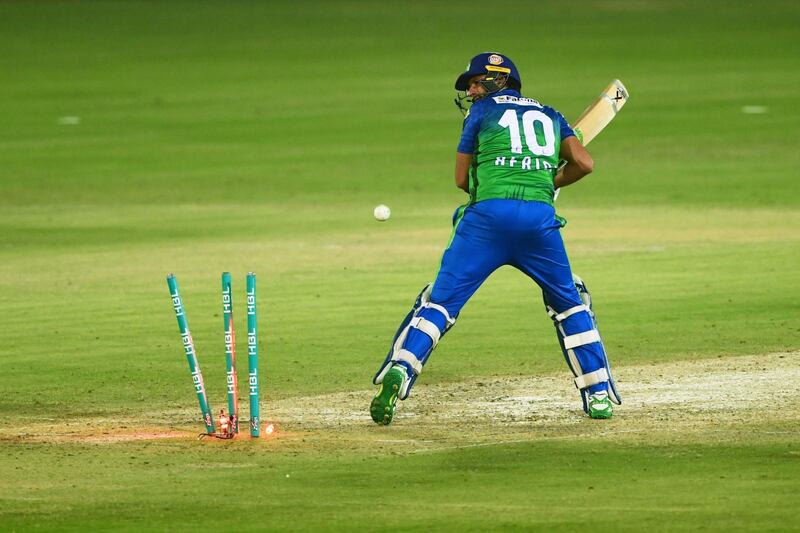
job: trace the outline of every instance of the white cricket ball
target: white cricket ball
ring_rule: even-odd
[[[379,221],[385,221],[389,219],[391,215],[391,212],[389,207],[383,204],[380,204],[374,208],[373,214],[375,219]]]

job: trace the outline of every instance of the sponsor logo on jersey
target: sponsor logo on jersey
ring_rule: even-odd
[[[510,95],[499,95],[491,98],[498,104],[514,104],[518,105],[525,106],[543,107],[537,100],[523,97],[517,97]]]
[[[503,57],[497,54],[493,54],[489,56],[488,60],[490,64],[495,65],[499,65],[503,63]]]

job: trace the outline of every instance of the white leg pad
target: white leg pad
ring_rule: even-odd
[[[432,284],[428,284],[419,294],[411,311],[407,314],[397,332],[393,341],[392,347],[381,367],[373,379],[373,383],[377,385],[381,383],[388,372],[394,364],[402,362],[410,366],[412,370],[412,375],[406,377],[397,397],[402,400],[406,399],[413,384],[423,368],[424,362],[436,346],[444,334],[455,324],[457,316],[451,317],[446,308],[440,305],[430,302],[430,297],[432,290]],[[430,338],[432,342],[430,349],[418,359],[413,353],[403,348],[409,332],[412,327],[420,331]],[[435,323],[420,316],[422,308],[430,308],[435,310],[443,316],[446,323],[443,331],[439,330]]]
[[[580,391],[584,406],[584,410],[588,412],[587,400],[590,386],[608,382],[608,391],[610,400],[617,404],[621,404],[622,400],[617,390],[606,354],[602,339],[597,328],[597,321],[592,308],[592,299],[587,287],[581,278],[573,273],[573,281],[583,305],[577,305],[565,310],[560,313],[549,305],[545,296],[545,306],[549,316],[553,319],[559,337],[563,346],[564,355],[568,365],[573,374],[575,384]],[[594,343],[600,343],[604,366],[592,372],[584,372],[576,352],[575,348]],[[562,322],[574,314],[585,311],[591,319],[594,329],[573,335],[566,335]]]

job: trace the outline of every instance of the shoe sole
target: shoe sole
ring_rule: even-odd
[[[384,378],[378,393],[373,399],[370,406],[370,413],[374,422],[380,425],[387,425],[391,423],[396,407],[397,397],[404,378],[399,371],[391,370]]]

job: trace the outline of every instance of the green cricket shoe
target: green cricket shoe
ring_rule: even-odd
[[[389,370],[383,379],[379,392],[373,399],[370,406],[370,413],[374,422],[381,425],[386,425],[390,424],[395,413],[398,396],[399,391],[406,377],[404,370],[395,366]]]
[[[613,411],[613,407],[607,392],[603,391],[589,396],[588,400],[589,416],[593,419],[608,419],[612,417]]]

